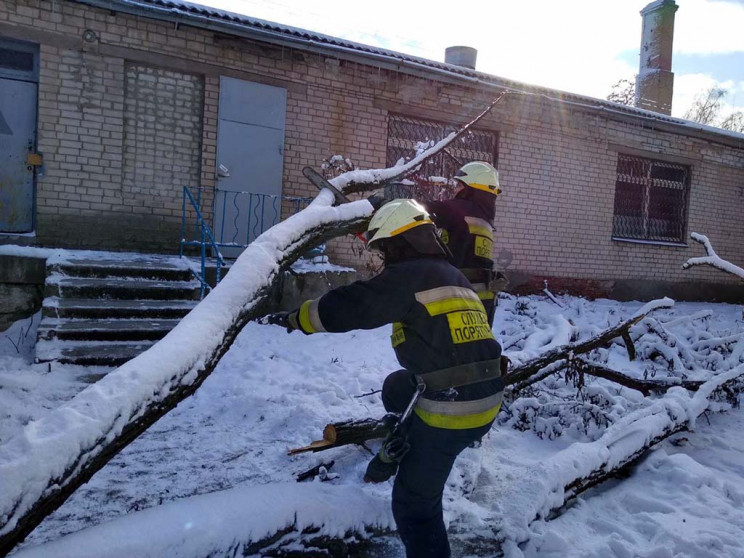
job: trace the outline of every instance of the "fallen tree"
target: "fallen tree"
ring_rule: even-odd
[[[319,504],[309,510],[288,505],[298,499],[295,482],[235,488],[166,503],[163,512],[150,508],[20,552],[19,558],[79,555],[89,539],[108,540],[114,533],[132,556],[163,556],[165,552],[191,558],[240,555],[283,556],[347,556],[379,537],[395,533],[388,501],[377,491],[368,491],[347,484],[309,483],[302,485],[302,490],[314,493],[311,500]],[[554,517],[571,499],[633,465],[654,445],[677,433],[694,428],[695,420],[729,390],[738,390],[744,380],[743,364],[704,382],[694,394],[677,387],[665,396],[621,418],[593,442],[573,444],[549,458],[536,463],[505,483],[479,485],[468,497],[473,503],[485,509],[479,516],[484,527],[476,529],[471,521],[461,528],[456,519],[450,524],[451,538],[470,555],[501,556],[504,550],[530,539],[535,522]],[[136,535],[157,521],[163,535],[155,541],[144,541]],[[121,549],[107,545],[94,548],[97,558],[121,555]],[[185,521],[194,522],[192,529],[182,529]],[[349,501],[362,498],[363,502],[350,506]],[[304,493],[299,500],[307,501],[311,497]],[[267,521],[254,521],[256,513]],[[205,511],[194,516],[194,509]]]
[[[363,229],[374,209],[365,199],[333,208],[333,195],[326,189],[304,210],[266,231],[249,246],[232,267],[229,275],[187,316],[164,338],[144,353],[121,366],[59,408],[26,426],[20,434],[0,446],[0,556],[4,556],[98,470],[156,421],[197,390],[215,367],[246,323],[264,314],[268,296],[279,277],[299,256],[326,240]],[[502,99],[502,94],[473,120],[405,164],[388,169],[350,172],[331,180],[334,186],[356,191],[374,190],[415,170],[478,122]]]
[[[696,418],[709,409],[711,403],[720,397],[730,400],[733,393],[737,399],[744,383],[744,363],[709,380],[692,393],[681,388],[671,389],[666,395],[647,406],[630,413],[610,426],[597,441],[586,443],[575,443],[547,460],[536,463],[525,471],[524,478],[528,482],[516,482],[498,488],[498,494],[491,494],[487,486],[471,495],[472,500],[492,507],[493,513],[483,519],[488,527],[478,532],[471,529],[460,534],[476,549],[487,545],[489,556],[499,556],[507,546],[513,546],[530,539],[530,525],[537,520],[550,518],[563,508],[569,501],[588,489],[616,475],[634,464],[653,446],[677,433],[694,428]]]

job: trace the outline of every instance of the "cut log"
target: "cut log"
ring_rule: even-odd
[[[714,377],[704,383],[687,401],[677,397],[660,399],[650,406],[633,412],[617,421],[595,442],[575,443],[551,457],[530,466],[524,477],[532,485],[527,489],[521,482],[512,482],[498,493],[499,501],[495,503],[493,515],[485,514],[481,516],[488,527],[481,533],[475,531],[468,533],[468,541],[473,548],[489,548],[489,556],[504,556],[502,547],[506,540],[504,533],[522,533],[525,537],[530,533],[524,527],[542,518],[558,516],[565,508],[566,504],[586,490],[616,476],[634,465],[655,445],[675,434],[690,429],[692,420],[707,410],[712,398],[717,394],[741,390],[744,364]],[[526,489],[533,499],[525,507],[522,495]],[[526,540],[510,540],[510,544],[521,544]]]
[[[369,440],[385,437],[389,431],[389,427],[387,423],[381,420],[368,418],[370,419],[350,420],[326,425],[323,432],[323,439],[316,441],[305,447],[290,449],[287,454],[292,455],[307,452],[316,452],[325,450],[350,444],[361,444]]]
[[[61,474],[50,473],[46,487],[39,487],[33,478],[29,478],[27,488],[20,465],[23,456],[15,455],[14,445],[24,446],[24,440],[10,440],[0,448],[0,477],[19,479],[14,482],[0,478],[0,556],[4,556],[46,517],[60,506],[78,487],[86,482],[119,452],[181,401],[195,392],[212,371],[247,322],[263,315],[268,296],[280,273],[310,248],[330,238],[364,227],[367,218],[362,217],[343,222],[334,222],[312,227],[282,250],[283,258],[278,264],[278,270],[271,274],[251,291],[241,310],[203,361],[195,357],[193,367],[173,371],[172,377],[161,388],[151,390],[150,399],[141,402],[132,409],[123,410],[121,415],[112,417],[95,441],[67,459],[68,464]],[[158,356],[156,346],[108,375],[96,385],[117,385],[116,371],[123,370],[123,374],[139,368],[136,361],[147,363],[148,354]],[[72,414],[65,409],[75,409],[78,399],[83,413],[90,412],[85,397],[86,390],[58,410],[61,417]],[[25,465],[29,474],[38,473],[39,463]],[[50,416],[49,430],[54,430],[54,411]],[[198,306],[209,306],[210,295]],[[163,364],[166,360],[161,357],[152,361]],[[33,502],[29,504],[30,492],[35,492]],[[188,343],[184,343],[181,351],[188,351]],[[34,428],[45,428],[40,421]],[[29,462],[34,461],[32,452],[28,457]],[[229,286],[228,278],[223,281]],[[259,243],[256,250],[262,250]]]

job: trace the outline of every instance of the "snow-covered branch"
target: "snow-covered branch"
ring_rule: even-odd
[[[707,256],[691,258],[686,261],[682,266],[683,269],[687,269],[693,266],[702,265],[709,265],[736,276],[744,280],[744,269],[733,264],[719,257],[714,250],[707,236],[692,232],[690,238],[702,244],[705,248]]]
[[[506,91],[497,97],[479,114],[472,120],[463,126],[457,131],[449,134],[441,140],[404,164],[385,169],[352,170],[331,179],[330,182],[345,193],[363,192],[377,189],[387,183],[402,179],[409,174],[416,171],[424,162],[439,153],[476,124],[483,118],[500,102],[511,92]]]
[[[532,522],[549,517],[577,495],[603,481],[641,457],[649,448],[675,433],[695,427],[695,419],[709,408],[713,394],[744,378],[744,363],[731,370],[714,376],[692,394],[681,387],[670,388],[664,397],[647,406],[630,413],[610,426],[598,440],[587,443],[575,443],[548,459],[537,462],[525,471],[522,482],[508,484],[498,495],[498,500],[493,503],[492,515],[484,520],[490,526],[482,532],[471,532],[473,539],[488,540],[494,555],[498,555],[496,548],[498,544],[503,548],[514,547],[530,538]]]
[[[262,315],[267,296],[279,274],[309,248],[327,239],[362,227],[374,209],[365,199],[333,208],[333,195],[323,190],[306,209],[271,228],[254,241],[238,259],[225,279],[164,338],[144,353],[115,370],[65,404],[26,426],[21,433],[0,446],[0,556],[5,555],[51,512],[58,507],[82,484],[122,449],[186,397],[193,394],[227,351],[242,327],[250,320]]]

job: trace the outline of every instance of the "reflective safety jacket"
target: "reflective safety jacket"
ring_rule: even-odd
[[[431,214],[436,225],[441,231],[442,239],[447,245],[453,256],[452,263],[464,273],[485,305],[490,324],[492,325],[495,302],[495,294],[491,289],[490,284],[493,277],[493,195],[485,193],[477,193],[470,198],[456,198],[444,201],[430,201],[423,204]]]
[[[338,288],[315,300],[307,301],[299,308],[298,324],[304,333],[327,332],[344,332],[356,329],[373,329],[389,323],[393,324],[391,342],[400,364],[408,370],[425,378],[427,373],[473,363],[499,360],[502,349],[494,337],[482,303],[463,274],[444,259],[427,257],[390,264],[376,277]],[[438,392],[425,391],[420,398],[415,411],[424,422],[435,427],[460,429],[480,427],[491,422],[499,411],[504,384],[498,373],[491,379]]]

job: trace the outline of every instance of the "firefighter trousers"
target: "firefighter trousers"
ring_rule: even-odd
[[[457,456],[466,448],[483,437],[490,428],[490,424],[475,429],[453,430],[428,426],[414,412],[404,429],[411,447],[400,464],[394,483],[392,498],[392,510],[399,534],[406,549],[406,558],[450,558],[450,547],[443,520],[442,497],[445,484]],[[389,374],[383,385],[382,396],[384,407],[389,412],[400,413],[404,411],[415,391],[413,375],[404,369]]]

